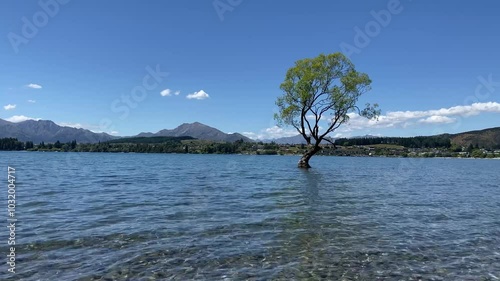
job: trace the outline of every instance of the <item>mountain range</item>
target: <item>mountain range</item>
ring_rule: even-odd
[[[61,126],[49,120],[31,120],[15,123],[0,119],[0,138],[7,138],[9,137],[16,138],[20,141],[32,141],[36,144],[42,142],[53,143],[57,141],[64,142],[69,142],[75,140],[79,143],[94,143],[107,141],[120,138],[121,137],[114,136],[104,133],[96,133],[86,129]],[[165,129],[155,133],[141,133],[133,137],[148,137],[159,136],[172,137],[189,136],[197,139],[206,140],[233,142],[241,139],[247,142],[252,142],[253,140],[238,133],[227,134],[217,129],[198,122],[192,123],[185,123],[172,130]]]
[[[466,132],[457,134],[453,134],[449,135],[451,143],[461,146],[467,146],[471,144],[475,146],[476,145],[480,147],[493,148],[500,148],[500,126],[495,128],[491,128],[480,130]]]
[[[198,139],[205,140],[220,141],[233,142],[241,139],[246,142],[252,142],[253,140],[239,133],[235,133],[227,134],[217,129],[198,122],[192,123],[186,123],[182,124],[176,128],[171,130],[167,129],[160,130],[156,133],[140,133],[134,137],[172,137],[189,136]]]
[[[0,138],[6,138],[11,137],[16,138],[20,141],[32,141],[36,144],[42,142],[53,143],[57,141],[64,142],[69,142],[76,140],[81,143],[95,143],[101,141],[106,141],[118,138],[105,133],[95,133],[86,129],[60,126],[53,122],[48,120],[27,120],[19,123],[15,123],[0,119]]]
[[[57,141],[64,142],[69,142],[75,140],[79,143],[91,143],[102,142],[122,138],[104,133],[96,133],[86,129],[61,126],[49,120],[31,120],[15,123],[0,119],[0,138],[16,138],[20,141],[32,141],[36,144],[42,142],[53,143]],[[132,137],[183,137],[187,136],[198,139],[204,140],[233,142],[239,140],[247,142],[255,141],[241,134],[237,133],[227,134],[217,129],[198,122],[192,123],[185,123],[173,129],[164,129],[155,133],[145,132]],[[500,127],[492,128],[455,134],[444,134],[443,136],[449,137],[452,143],[462,146],[475,145],[482,147],[500,147]],[[277,138],[272,140],[267,140],[262,142],[269,142],[273,141],[279,144],[301,144],[305,142],[301,135],[295,135],[297,136]],[[376,136],[367,135],[362,138],[372,137]]]

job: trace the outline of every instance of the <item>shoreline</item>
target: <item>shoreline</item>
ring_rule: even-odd
[[[174,153],[176,152],[168,153],[146,152],[111,152],[89,151],[61,151],[53,150],[55,151],[43,150],[0,150],[0,152],[21,152],[32,153],[36,152],[43,153],[47,152],[50,153],[84,153],[107,154],[174,154],[178,155],[182,154],[189,155],[235,155],[258,156],[295,156],[299,157],[303,154],[256,154],[234,153]],[[362,157],[367,158],[397,158],[426,159],[466,159],[471,160],[475,159],[494,160],[500,160],[500,157],[489,158],[487,157],[482,158],[474,157],[444,157],[440,156],[430,157],[415,157],[409,156],[405,157],[399,156],[375,155],[358,155],[354,156],[338,155],[315,155],[315,157],[347,157],[358,158]]]

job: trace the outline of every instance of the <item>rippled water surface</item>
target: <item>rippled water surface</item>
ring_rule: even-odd
[[[500,280],[500,160],[314,157],[311,163],[313,169],[306,171],[295,168],[298,157],[278,156],[70,153],[0,152],[0,160],[3,182],[7,179],[7,163],[16,169],[17,182],[16,275],[8,274],[5,262],[1,267],[0,279],[25,280]],[[8,252],[8,228],[0,232],[0,251],[5,258]],[[1,198],[8,197],[6,185]],[[5,224],[8,216],[4,210]]]

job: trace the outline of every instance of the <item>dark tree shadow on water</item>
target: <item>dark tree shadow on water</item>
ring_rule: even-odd
[[[311,170],[301,169],[301,173],[303,176],[303,182],[302,189],[304,196],[304,201],[312,206],[315,204],[320,203],[320,190],[323,176],[319,173]]]
[[[371,269],[363,267],[370,261],[365,250],[366,242],[357,238],[363,231],[362,227],[364,223],[359,216],[362,211],[357,203],[357,197],[346,183],[342,179],[331,181],[327,174],[311,170],[301,170],[298,176],[298,180],[294,182],[293,188],[301,198],[301,206],[296,208],[280,221],[281,234],[276,239],[279,245],[269,252],[268,260],[283,267],[270,279],[275,280],[352,280],[365,276]]]
[[[324,203],[321,197],[324,181],[324,177],[321,173],[311,170],[301,170],[297,180],[293,186],[296,192],[296,196],[300,197],[300,205],[298,206],[280,221],[281,232],[278,236],[276,240],[279,246],[274,247],[269,253],[267,257],[269,261],[277,266],[280,265],[282,268],[272,276],[271,280],[324,280],[333,278],[332,272],[328,267],[327,263],[331,261],[330,252],[328,245],[330,237],[326,229],[332,226],[325,223],[325,217],[322,211]]]

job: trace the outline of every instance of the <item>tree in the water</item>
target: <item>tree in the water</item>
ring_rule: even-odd
[[[353,112],[370,119],[376,118],[381,114],[377,104],[372,105],[367,104],[362,109],[357,106],[358,98],[370,89],[371,81],[367,74],[356,71],[354,66],[348,58],[340,53],[326,55],[322,54],[315,58],[309,59],[303,59],[296,62],[294,66],[287,71],[285,79],[280,87],[285,94],[277,99],[276,104],[279,108],[279,112],[274,116],[279,125],[291,125],[303,136],[307,143],[307,150],[298,163],[299,168],[310,168],[309,161],[311,157],[321,150],[320,144],[323,140],[331,142],[326,136],[349,120],[349,113]],[[326,129],[320,129],[320,123],[327,119]]]

